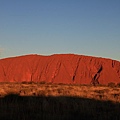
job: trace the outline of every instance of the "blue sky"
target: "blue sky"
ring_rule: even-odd
[[[115,59],[120,61],[120,0],[0,0],[0,58],[23,55],[28,54],[39,54],[46,55],[66,53],[70,53],[102,57]]]

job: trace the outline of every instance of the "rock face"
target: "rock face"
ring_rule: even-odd
[[[87,56],[78,55],[70,54],[57,54],[55,55],[47,56],[33,55],[29,55],[16,57],[3,59],[0,60],[0,82],[24,82],[22,81],[31,82],[29,81],[38,82],[56,83],[77,84],[91,84],[89,83],[98,84],[107,84],[111,82],[118,83],[120,83],[120,62],[113,60],[109,59],[99,58]]]

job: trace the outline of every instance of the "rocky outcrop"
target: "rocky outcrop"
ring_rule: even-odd
[[[21,82],[25,81],[28,82],[32,81],[37,82],[58,83],[64,83],[69,84],[67,83],[74,84],[91,84],[89,83],[96,84],[107,84],[111,82],[118,83],[120,83],[120,62],[114,60],[101,58],[86,56],[70,54],[58,54],[49,56],[33,55],[29,55],[16,57],[3,59],[0,60],[0,82]]]

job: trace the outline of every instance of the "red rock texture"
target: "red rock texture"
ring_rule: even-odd
[[[101,58],[86,56],[70,54],[58,54],[54,55],[48,56],[32,55],[29,55],[16,57],[3,59],[0,60],[0,82],[24,82],[22,81],[31,82],[29,81],[38,82],[57,83],[64,83],[69,84],[67,83],[76,84],[88,84],[93,83],[93,84],[97,83],[102,84],[107,84],[111,82],[118,83],[120,83],[120,62],[114,60]]]

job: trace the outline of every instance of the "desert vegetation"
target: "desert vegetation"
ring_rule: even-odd
[[[3,97],[10,94],[16,94],[20,96],[52,96],[56,97],[57,96],[64,96],[75,97],[79,97],[95,99],[99,100],[108,101],[108,100],[114,102],[120,102],[120,88],[119,84],[115,85],[114,83],[110,83],[106,86],[101,85],[97,86],[87,85],[76,85],[68,84],[70,85],[64,84],[57,84],[43,83],[25,82],[21,83],[1,83],[0,86],[0,97]]]
[[[83,120],[87,119],[96,120],[114,120],[112,119],[119,120],[120,118],[120,113],[119,115],[120,107],[120,88],[118,85],[112,86],[104,86],[80,85],[74,85],[58,84],[38,83],[34,83],[30,82],[32,83],[0,83],[0,119],[9,120],[14,120],[12,119],[19,120],[34,120],[32,119],[37,120],[39,119],[44,120],[53,120],[57,119],[62,120],[79,120],[79,119]]]

